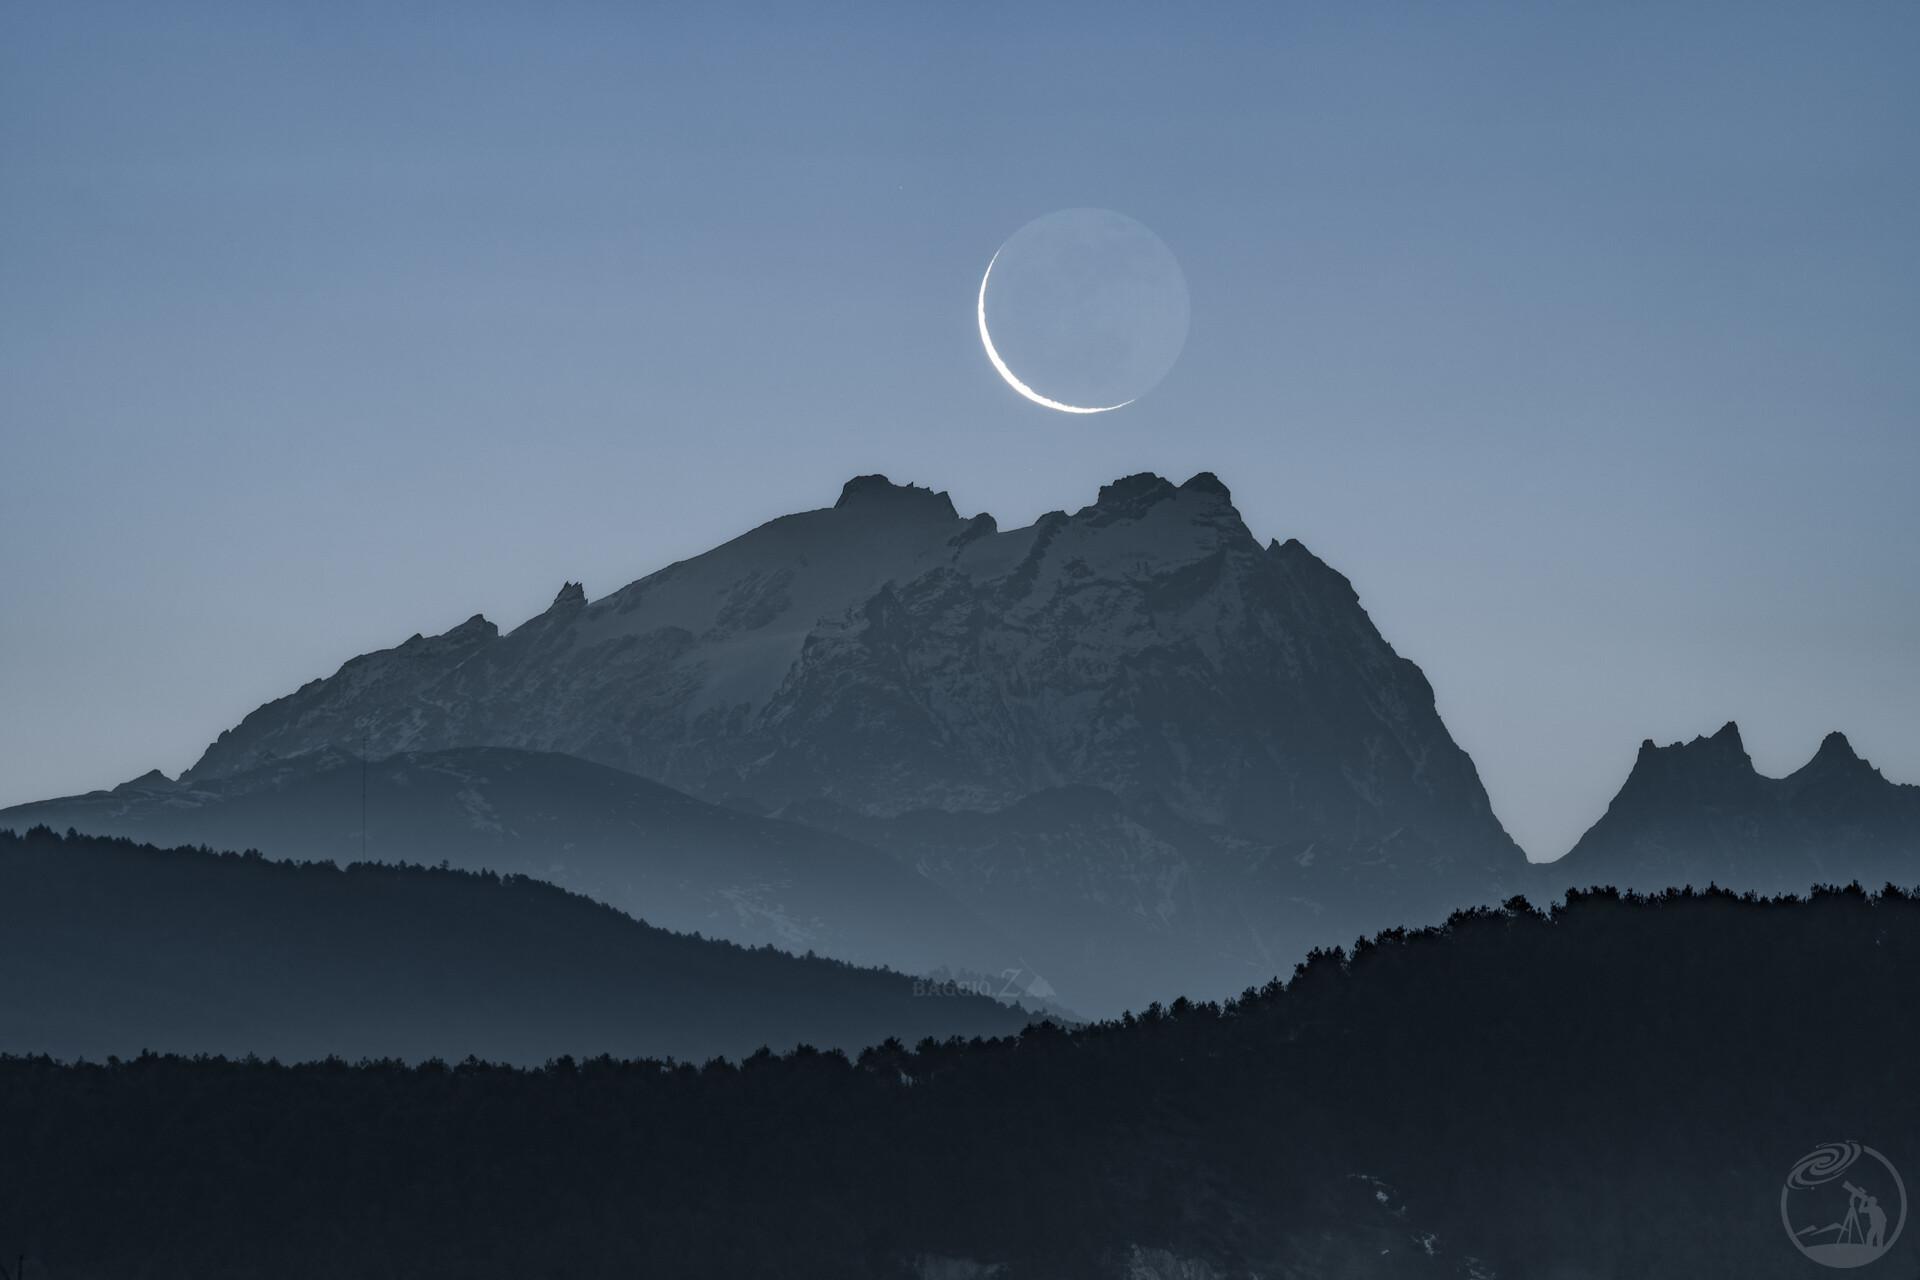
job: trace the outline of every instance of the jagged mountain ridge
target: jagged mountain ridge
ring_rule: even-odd
[[[1343,847],[1385,836],[1411,818],[1434,835],[1473,841],[1493,863],[1517,853],[1493,817],[1471,763],[1440,725],[1425,678],[1377,635],[1349,583],[1296,542],[1257,545],[1215,477],[1203,473],[1179,487],[1147,474],[1105,486],[1096,505],[1002,534],[989,515],[961,520],[945,495],[868,476],[849,482],[835,508],[788,516],[592,603],[570,583],[548,611],[505,636],[483,619],[347,663],[338,674],[261,708],[211,746],[188,776],[220,775],[327,746],[385,754],[481,744],[569,752],[709,798],[744,800],[766,808],[817,797],[878,817],[918,808],[995,809],[1053,785],[1096,784],[1124,796],[1157,791],[1184,817],[1269,838],[1315,837]]]
[[[791,817],[873,841],[919,868],[990,923],[1056,964],[1099,969],[1106,988],[1082,995],[1089,1014],[1184,992],[1220,994],[1264,981],[1311,945],[1349,941],[1361,930],[1440,919],[1454,907],[1501,900],[1525,881],[1526,861],[1493,815],[1474,766],[1441,724],[1427,679],[1378,634],[1350,583],[1296,541],[1257,543],[1217,478],[1204,472],[1179,485],[1146,473],[1104,485],[1095,504],[1003,532],[989,515],[961,518],[946,495],[868,475],[848,482],[834,507],[786,516],[594,601],[569,582],[547,611],[505,635],[483,618],[361,658],[250,715],[216,741],[183,780],[194,785],[328,749],[387,755],[489,746],[571,754],[741,809]],[[1078,786],[1110,792],[1125,816],[1036,827],[1025,810],[980,844],[974,818]]]
[[[1565,857],[1539,870],[1556,887],[1608,885],[1645,891],[1710,884],[1765,893],[1804,893],[1814,884],[1920,884],[1920,786],[1894,783],[1854,752],[1843,733],[1831,732],[1808,763],[1782,779],[1764,777],[1754,767],[1734,722],[1714,734],[1662,747],[1644,740],[1631,773],[1607,811]]]

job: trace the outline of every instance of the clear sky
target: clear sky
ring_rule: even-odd
[[[1135,471],[1218,473],[1259,538],[1296,536],[1351,579],[1388,640],[1423,667],[1509,828],[1536,859],[1559,856],[1604,809],[1643,739],[1687,738],[1737,718],[1763,772],[1790,771],[1835,727],[1896,781],[1920,780],[1920,7],[1892,4],[621,5],[56,3],[0,9],[0,804],[182,770],[223,727],[355,654],[484,613],[511,627],[579,578],[593,597],[786,511],[829,505],[857,472],[932,485],[1011,528]],[[994,249],[1029,219],[1075,205],[1114,208],[1150,226],[1181,260],[1193,303],[1186,353],[1160,387],[1125,411],[1074,418],[1023,401],[988,367],[975,332],[974,291]]]

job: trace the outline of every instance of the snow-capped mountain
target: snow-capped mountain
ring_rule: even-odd
[[[1095,504],[1002,532],[990,515],[961,518],[946,495],[868,475],[848,482],[834,507],[787,516],[593,601],[569,582],[546,612],[504,635],[484,618],[347,662],[336,674],[262,707],[212,745],[183,780],[193,786],[327,749],[390,755],[487,746],[567,753],[753,813],[785,815],[871,841],[913,864],[995,926],[1017,929],[1037,956],[1104,974],[1108,990],[1082,1007],[1236,989],[1288,969],[1306,945],[1350,940],[1358,930],[1415,922],[1518,890],[1527,864],[1492,813],[1474,767],[1441,723],[1427,679],[1378,634],[1349,582],[1296,541],[1257,543],[1216,477],[1203,472],[1181,485],[1139,474],[1103,487]]]
[[[1907,888],[1920,882],[1920,787],[1892,782],[1856,753],[1842,733],[1829,733],[1809,763],[1782,779],[1757,773],[1735,723],[1730,722],[1713,735],[1662,747],[1645,740],[1631,773],[1607,811],[1565,857],[1539,870],[1557,889],[1603,885],[1646,891],[1713,884],[1741,891],[1805,894],[1814,885],[1859,882],[1873,890],[1891,882]]]

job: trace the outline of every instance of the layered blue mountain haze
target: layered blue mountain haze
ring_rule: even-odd
[[[1181,994],[1220,996],[1266,981],[1314,945],[1345,943],[1363,930],[1442,919],[1450,909],[1501,900],[1525,884],[1527,861],[1493,815],[1473,764],[1441,723],[1427,679],[1377,632],[1349,582],[1296,541],[1257,543],[1216,477],[1203,472],[1178,485],[1146,473],[1105,485],[1094,504],[1004,532],[990,515],[960,516],[945,494],[868,475],[848,481],[834,506],[787,516],[595,600],[569,582],[545,612],[505,634],[485,618],[361,657],[250,714],[176,782],[8,811],[0,820],[340,857],[356,847],[355,758],[372,757],[370,825],[382,854],[526,870],[661,922],[904,968],[938,963],[992,974],[1015,964],[1043,975],[1067,1006],[1095,1015]],[[668,836],[647,814],[694,812],[658,786],[704,803]]]

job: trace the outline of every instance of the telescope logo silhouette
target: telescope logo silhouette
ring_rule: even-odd
[[[1907,1200],[1903,1182],[1894,1166],[1878,1150],[1849,1141],[1824,1145],[1799,1160],[1788,1175],[1781,1194],[1781,1218],[1790,1239],[1802,1255],[1823,1266],[1844,1270],[1867,1265],[1884,1256],[1898,1240],[1907,1218]]]

